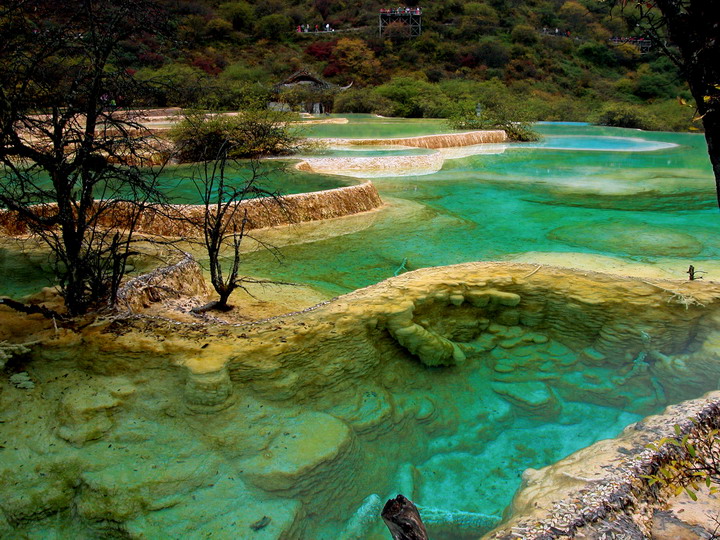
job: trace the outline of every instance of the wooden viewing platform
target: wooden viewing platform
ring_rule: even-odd
[[[653,49],[653,42],[649,39],[644,38],[640,37],[614,37],[609,40],[610,44],[615,46],[623,44],[629,44],[634,46],[638,48],[643,54],[648,52]]]
[[[419,7],[401,7],[397,8],[380,9],[379,14],[379,36],[383,36],[388,26],[393,23],[399,23],[408,27],[408,37],[417,37],[421,35],[422,29],[422,9]]]

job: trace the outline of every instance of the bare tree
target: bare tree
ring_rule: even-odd
[[[720,207],[720,60],[720,10],[714,0],[599,0],[619,4],[631,28],[635,28],[662,50],[679,69],[687,82],[696,104],[698,118],[702,119],[710,159],[714,172],[718,202]]]
[[[176,145],[175,154],[180,160],[194,162],[192,178],[203,207],[200,216],[174,216],[184,221],[189,221],[198,229],[207,255],[211,282],[220,299],[198,308],[194,312],[213,310],[227,311],[233,308],[228,303],[230,295],[239,288],[248,292],[247,284],[289,284],[276,281],[260,279],[242,275],[241,268],[244,253],[241,247],[245,239],[251,240],[280,260],[280,253],[276,248],[253,235],[246,200],[257,199],[256,206],[264,207],[269,211],[284,211],[283,199],[278,192],[264,187],[269,171],[280,172],[277,162],[260,162],[260,156],[293,153],[304,143],[291,122],[294,116],[264,108],[244,109],[234,117],[200,110],[186,112],[185,116],[175,127],[171,136]],[[243,173],[238,172],[248,165]]]
[[[59,3],[46,0],[9,0],[0,7],[0,102],[0,206],[16,214],[19,229],[38,235],[51,249],[55,270],[69,315],[81,314],[106,300],[113,302],[132,250],[135,225],[146,207],[162,198],[157,185],[157,168],[150,167],[158,152],[158,143],[132,114],[119,110],[122,104],[130,106],[143,90],[124,69],[117,68],[114,61],[119,42],[151,26],[160,27],[165,17],[162,10],[154,0],[67,0]]]
[[[228,303],[230,295],[239,288],[249,293],[246,285],[278,282],[241,275],[240,268],[243,257],[241,248],[243,241],[247,238],[259,243],[260,247],[269,251],[279,260],[280,254],[275,247],[252,235],[245,201],[256,198],[262,199],[259,204],[282,207],[282,198],[276,193],[263,188],[261,181],[264,175],[257,159],[250,160],[250,173],[242,178],[228,174],[228,170],[238,163],[228,158],[228,153],[234,144],[229,140],[221,149],[216,159],[201,162],[196,165],[197,172],[193,179],[204,208],[198,224],[202,231],[203,244],[208,256],[208,262],[212,286],[219,296],[219,300],[195,309],[195,313],[210,310],[228,311],[233,308]]]

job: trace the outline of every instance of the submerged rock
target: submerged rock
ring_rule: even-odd
[[[621,223],[604,222],[565,226],[552,230],[547,237],[572,245],[587,247],[600,251],[626,253],[632,255],[673,257],[689,257],[697,255],[704,249],[703,245],[695,236],[679,231],[675,228],[647,224],[626,222]]]
[[[14,374],[10,376],[9,380],[15,387],[19,389],[30,390],[35,388],[35,384],[30,378],[29,374],[26,372],[20,372]]]
[[[113,427],[112,410],[122,403],[121,399],[113,395],[108,391],[87,386],[73,388],[67,391],[63,398],[58,411],[58,418],[60,425],[57,431],[58,436],[76,446],[81,446],[90,441],[99,439]]]
[[[363,500],[361,505],[349,520],[346,526],[339,536],[339,540],[364,540],[367,536],[370,529],[381,519],[380,516],[383,506],[383,500],[376,494],[372,494]]]
[[[305,413],[294,419],[292,425],[285,425],[283,432],[277,434],[262,453],[242,462],[241,466],[246,477],[257,486],[269,491],[279,491],[295,494],[312,492],[318,489],[319,482],[328,482],[339,473],[341,461],[352,448],[352,433],[346,424],[331,415],[316,413]]]
[[[558,399],[545,383],[541,382],[514,382],[510,383],[498,382],[493,382],[491,386],[494,391],[528,414],[548,419],[557,416],[561,407]]]

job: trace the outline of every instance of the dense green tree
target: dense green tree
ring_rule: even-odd
[[[218,10],[221,16],[230,22],[235,30],[242,31],[248,31],[253,28],[254,16],[254,11],[251,5],[246,2],[240,1],[234,2],[227,2],[220,4]]]
[[[570,29],[573,33],[584,32],[591,21],[592,17],[588,9],[577,1],[569,0],[561,6],[558,13],[564,30]]]
[[[258,37],[270,40],[277,41],[287,37],[291,33],[293,26],[292,21],[284,14],[277,13],[275,14],[267,15],[259,19],[255,26],[255,33]]]
[[[538,35],[534,28],[527,25],[520,24],[513,27],[511,34],[511,40],[514,42],[521,43],[527,45],[531,45],[535,44],[539,40]]]
[[[382,66],[375,56],[374,52],[362,40],[355,38],[343,38],[338,41],[333,53],[333,58],[341,73],[354,82],[360,85],[381,81],[382,76]]]

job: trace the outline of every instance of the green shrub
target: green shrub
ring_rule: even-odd
[[[656,117],[659,121],[659,129],[666,131],[698,131],[702,129],[702,123],[698,120],[694,120],[695,112],[695,108],[691,106],[683,105],[676,99],[663,100],[665,101],[658,100],[648,106],[648,111]]]
[[[668,70],[656,71],[657,63],[651,64],[643,64],[638,68],[636,86],[634,94],[643,99],[668,98],[676,97],[678,93],[680,83],[676,71]]]
[[[368,113],[379,114],[385,116],[391,115],[393,110],[393,105],[391,101],[378,95],[371,89],[359,88],[352,88],[347,90],[340,92],[335,96],[333,111],[337,113]]]
[[[293,25],[290,18],[282,14],[273,14],[262,17],[258,20],[254,30],[257,37],[267,39],[271,41],[280,41],[291,35]]]
[[[608,126],[649,130],[657,130],[659,127],[659,122],[657,118],[646,110],[641,107],[635,105],[624,103],[612,103],[606,105],[600,112],[594,122],[598,124]]]
[[[300,147],[301,136],[290,122],[298,118],[294,115],[277,111],[259,109],[244,111],[234,116],[230,116],[199,111],[188,112],[183,119],[172,128],[169,135],[176,147],[176,158],[181,162],[194,162],[215,160],[223,157],[234,158],[249,158],[270,155],[276,155],[293,153]]]
[[[222,18],[214,18],[207,22],[205,30],[206,37],[216,40],[222,40],[227,38],[232,35],[234,29],[232,23]]]
[[[392,107],[392,115],[409,118],[432,117],[448,117],[453,111],[453,104],[441,90],[439,85],[406,77],[401,77],[375,88],[374,93],[390,102]]]
[[[477,55],[480,62],[485,65],[491,68],[502,68],[510,61],[510,52],[507,46],[498,40],[490,39],[486,39],[481,41],[477,47]]]
[[[617,59],[614,53],[604,44],[593,42],[587,42],[580,45],[577,50],[579,56],[599,66],[611,66],[615,64]]]
[[[522,142],[536,141],[540,139],[540,135],[530,127],[530,123],[526,120],[527,116],[522,110],[517,108],[512,110],[505,104],[496,104],[492,106],[483,108],[479,115],[475,110],[465,109],[449,119],[449,125],[452,129],[461,130],[479,130],[500,129],[504,130],[510,140]]]
[[[511,40],[514,42],[523,44],[527,45],[531,45],[535,44],[538,40],[538,34],[535,29],[528,25],[524,25],[517,25],[512,29],[511,36]]]
[[[247,2],[241,1],[235,2],[228,2],[220,4],[218,8],[219,13],[227,20],[230,22],[235,30],[244,31],[248,30],[252,27],[252,23],[255,18],[252,7]]]

